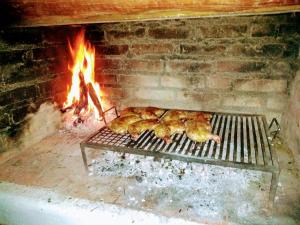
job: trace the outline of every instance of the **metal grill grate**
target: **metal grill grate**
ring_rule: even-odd
[[[82,154],[86,169],[88,169],[85,151],[85,147],[135,154],[151,156],[159,158],[168,158],[190,162],[194,162],[218,165],[232,167],[272,172],[272,189],[270,195],[273,200],[274,198],[278,181],[279,171],[276,155],[272,149],[268,139],[268,133],[265,116],[261,115],[245,115],[222,113],[214,113],[211,121],[212,129],[212,133],[221,136],[221,142],[219,145],[214,141],[210,140],[202,143],[196,143],[192,141],[185,134],[176,134],[172,136],[172,143],[167,144],[162,139],[156,138],[153,131],[147,131],[141,134],[136,141],[132,141],[129,134],[123,135],[116,134],[112,132],[105,126],[99,131],[81,144]]]
[[[141,134],[139,138],[135,141],[131,140],[129,134],[123,135],[116,134],[112,132],[106,127],[103,128],[96,134],[82,144],[93,145],[92,147],[118,147],[141,150],[147,152],[157,152],[177,155],[181,155],[201,158],[206,159],[213,159],[217,160],[241,163],[263,165],[274,165],[272,155],[271,149],[267,135],[265,120],[264,116],[258,115],[240,115],[215,113],[211,119],[212,133],[219,135],[221,138],[221,142],[219,145],[215,142],[211,140],[201,143],[196,143],[192,141],[184,134],[176,134],[172,136],[172,143],[166,144],[162,139],[156,138],[153,131],[151,132],[147,131]],[[109,150],[115,150],[113,148]]]

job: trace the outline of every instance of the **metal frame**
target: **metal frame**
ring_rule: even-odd
[[[107,125],[107,122],[105,114],[111,110],[114,109],[116,116],[117,117],[118,117],[118,113],[116,108],[117,107],[113,106],[112,107],[104,111],[102,111],[100,112],[102,120],[104,121],[105,125]]]
[[[279,123],[276,118],[273,118],[269,126],[269,130],[270,134],[274,135],[271,137],[271,140],[275,139],[279,133],[281,129],[280,125],[279,124]],[[271,132],[271,128],[275,125],[274,124],[276,125],[276,130],[272,131]]]
[[[128,153],[133,154],[147,156],[152,156],[156,158],[162,158],[178,160],[188,162],[192,162],[201,163],[220,166],[236,168],[253,170],[266,172],[270,172],[272,175],[269,196],[269,200],[274,203],[275,196],[277,188],[280,171],[277,156],[275,150],[272,149],[268,139],[267,140],[268,149],[270,150],[270,161],[271,165],[263,163],[263,165],[241,162],[232,161],[219,159],[219,156],[218,159],[195,156],[192,155],[176,154],[168,152],[152,151],[146,151],[142,149],[138,148],[133,148],[129,145],[125,146],[117,146],[106,144],[97,144],[89,142],[92,139],[98,134],[103,131],[107,127],[103,127],[98,131],[90,136],[84,141],[80,145],[84,166],[87,172],[88,170],[88,166],[86,152],[86,148],[106,150],[124,153]],[[264,131],[266,132],[267,137],[271,137],[269,131],[267,128],[267,124],[265,116],[262,115],[244,114],[218,113],[218,114],[234,116],[260,116],[262,119]],[[148,138],[142,137],[145,133],[139,137],[139,139],[143,138],[146,139]],[[257,153],[255,155],[257,158]]]

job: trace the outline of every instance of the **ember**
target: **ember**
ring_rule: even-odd
[[[69,48],[72,59],[72,64],[67,66],[72,73],[72,80],[71,87],[68,87],[68,94],[66,102],[64,104],[63,112],[73,109],[73,113],[78,118],[74,121],[74,125],[84,122],[84,118],[92,115],[98,120],[103,117],[103,107],[101,103],[101,90],[99,84],[95,80],[94,66],[95,62],[95,48],[85,39],[84,34],[84,30],[82,29],[77,36],[73,45],[69,42]]]

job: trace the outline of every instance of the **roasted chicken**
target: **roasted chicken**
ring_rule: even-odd
[[[175,120],[186,119],[188,113],[187,111],[177,110],[169,110],[166,114],[162,119],[164,121],[170,121]]]
[[[210,120],[212,116],[213,115],[209,113],[199,112],[188,112],[186,116],[186,120],[192,120],[205,123],[210,124]]]
[[[133,107],[129,107],[124,109],[120,112],[120,117],[128,116],[130,115],[134,115],[140,117],[140,114],[136,112],[135,113],[135,108]]]
[[[133,115],[129,115],[127,116],[123,116],[115,119],[108,125],[109,129],[115,133],[119,134],[123,134],[127,133],[128,129],[128,126],[133,123],[141,120],[141,118],[137,116]]]
[[[178,133],[182,134],[185,130],[187,137],[196,142],[203,142],[209,140],[213,140],[220,144],[220,137],[211,133],[211,129],[210,120],[212,115],[210,113],[198,112],[192,112],[180,110],[172,110],[168,111],[164,117],[159,122],[158,118],[163,114],[165,110],[153,107],[130,107],[121,111],[121,116],[110,123],[108,127],[115,133],[124,134],[128,132],[135,141],[141,133],[147,130],[150,131],[154,130],[155,136],[162,139],[170,144],[172,135]]]
[[[147,119],[145,120],[141,120],[133,123],[128,126],[128,131],[132,138],[132,139],[136,140],[141,133],[147,130],[152,131],[155,127],[159,125],[159,120],[157,119]]]
[[[172,142],[171,141],[171,136],[174,134],[178,133],[182,134],[185,130],[185,128],[184,123],[180,120],[169,120],[171,121],[167,121],[163,122],[157,126],[155,127],[154,132],[156,137],[161,138],[168,143]]]
[[[207,123],[199,121],[191,120],[189,120],[185,122],[185,130],[188,137],[192,140],[196,142],[204,142],[208,140],[212,140],[216,141],[219,145],[220,141],[220,137],[211,133],[211,127]]]
[[[130,115],[137,115],[141,117],[143,119],[156,119],[160,117],[164,112],[165,110],[159,108],[153,107],[128,107],[130,108],[126,108],[120,112],[121,116]]]

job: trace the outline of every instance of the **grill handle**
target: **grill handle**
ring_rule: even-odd
[[[279,133],[281,129],[281,128],[277,119],[275,118],[273,118],[269,126],[269,129],[271,137],[271,141],[275,139]],[[276,129],[272,131],[271,132],[271,128],[274,127],[274,123],[276,127]]]

